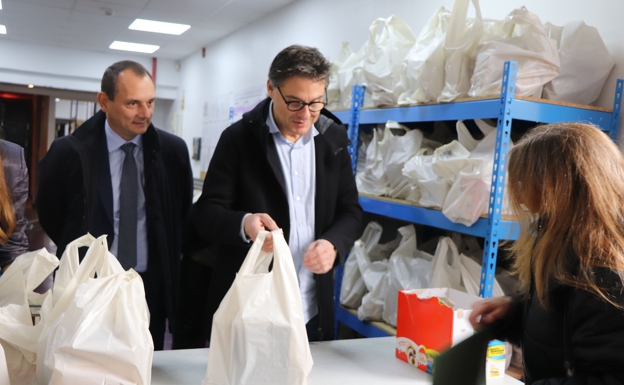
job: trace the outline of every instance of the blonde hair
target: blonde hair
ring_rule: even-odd
[[[520,219],[522,226],[519,238],[510,248],[515,258],[513,266],[526,295],[532,282],[539,300],[545,308],[549,308],[548,287],[555,282],[589,291],[618,307],[609,297],[609,287],[600,287],[594,276],[595,268],[607,268],[619,274],[622,280],[624,269],[624,239],[623,230],[624,208],[624,158],[620,151],[607,135],[594,126],[580,123],[557,123],[534,128],[510,151],[508,165],[508,188],[509,200],[515,215]]]
[[[0,244],[5,244],[15,229],[16,225],[15,215],[11,195],[6,182],[2,157],[0,153]]]

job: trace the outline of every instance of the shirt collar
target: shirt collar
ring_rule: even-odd
[[[272,111],[273,105],[273,101],[271,100],[269,108],[269,113],[267,117],[266,122],[269,128],[269,132],[274,135],[278,135],[285,140],[287,140],[281,133],[278,128],[273,115]],[[313,124],[310,130],[304,135],[300,138],[303,140],[302,144],[307,144],[311,138],[319,134],[319,133],[314,124]]]
[[[107,119],[105,122],[105,131],[107,142],[108,152],[111,153],[119,149],[123,145],[128,142],[132,142],[133,143],[142,150],[142,135],[138,135],[134,137],[131,141],[127,141],[114,132],[110,126]]]

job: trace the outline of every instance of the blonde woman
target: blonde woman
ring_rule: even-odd
[[[529,132],[509,153],[508,172],[508,194],[515,213],[521,221],[522,229],[519,238],[510,248],[515,258],[514,269],[522,286],[519,297],[502,297],[480,301],[474,305],[471,321],[476,328],[495,323],[501,336],[522,345],[526,384],[624,384],[624,159],[619,149],[602,131],[590,125],[578,123],[559,123],[538,127]]]
[[[28,172],[24,158],[24,151],[22,147],[16,144],[0,139],[0,267],[3,273],[16,257],[28,251],[28,239],[25,233],[25,229],[28,222],[25,216],[25,206],[29,191]]]

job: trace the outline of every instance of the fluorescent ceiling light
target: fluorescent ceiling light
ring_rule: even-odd
[[[0,1],[0,11],[2,8],[2,4],[1,0]]]
[[[6,26],[2,25],[0,25],[0,34],[5,34],[7,33]]]
[[[134,30],[177,35],[180,35],[191,27],[190,25],[164,22],[141,19],[137,19],[127,28]]]
[[[112,49],[137,52],[148,53],[152,53],[159,49],[160,47],[156,45],[151,45],[135,43],[126,42],[118,41],[114,41],[108,48]]]

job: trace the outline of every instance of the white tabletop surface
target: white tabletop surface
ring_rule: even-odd
[[[311,343],[311,351],[314,362],[312,370],[308,378],[308,385],[343,385],[347,384],[374,385],[431,384],[432,376],[402,361],[395,357],[395,337],[381,337]],[[159,351],[153,353],[152,385],[200,385],[206,373],[209,349],[191,349],[187,350]],[[510,377],[489,381],[487,385],[520,385],[520,382]]]

